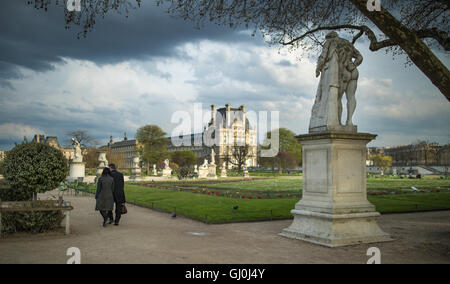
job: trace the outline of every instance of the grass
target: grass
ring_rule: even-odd
[[[266,178],[258,180],[246,181],[235,179],[220,180],[216,182],[191,182],[187,183],[173,182],[166,182],[154,183],[152,188],[135,184],[127,183],[125,189],[128,202],[147,207],[169,212],[176,211],[178,215],[186,216],[201,221],[211,223],[222,223],[292,218],[291,211],[300,199],[302,186],[302,177],[280,177],[276,178]],[[392,213],[450,209],[450,181],[438,179],[393,179],[369,178],[367,184],[369,193],[378,192],[389,192],[385,195],[368,196],[368,200],[375,205],[378,212],[383,213]],[[413,185],[420,190],[435,190],[439,189],[443,192],[435,193],[414,193],[410,189]],[[235,196],[247,195],[244,199]],[[294,194],[298,197],[287,197]],[[394,195],[388,193],[404,193]],[[251,195],[254,199],[247,199]],[[272,198],[267,198],[269,193]],[[232,208],[238,206],[237,210]],[[259,195],[263,199],[258,199]]]

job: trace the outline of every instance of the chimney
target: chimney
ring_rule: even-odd
[[[242,113],[242,117],[244,129],[245,130],[247,129],[246,118],[246,106],[244,105],[241,106]]]
[[[215,128],[216,124],[217,110],[217,109],[215,104],[211,105],[211,113],[212,119],[211,117],[212,122],[212,126],[214,126]]]
[[[230,104],[226,104],[226,116],[227,124],[227,128],[230,128],[231,126],[231,106]]]

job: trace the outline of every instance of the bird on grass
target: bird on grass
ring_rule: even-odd
[[[236,210],[240,207],[238,206],[233,206],[232,208],[235,210]]]

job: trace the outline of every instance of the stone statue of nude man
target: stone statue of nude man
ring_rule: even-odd
[[[334,130],[343,124],[341,122],[343,113],[342,98],[345,92],[347,101],[347,117],[345,126],[353,127],[353,123],[352,119],[356,108],[356,100],[355,96],[359,74],[357,67],[362,63],[363,58],[359,51],[348,41],[339,37],[336,32],[330,32],[326,37],[326,41],[324,45],[323,50],[318,60],[316,72],[316,76],[321,77],[312,114],[310,125],[310,131],[317,131]]]

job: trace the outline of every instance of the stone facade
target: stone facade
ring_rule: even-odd
[[[5,151],[1,150],[0,151],[0,161],[2,161],[5,157]]]
[[[113,160],[117,163],[116,166],[119,169],[134,169],[134,164],[133,159],[138,156],[138,149],[139,145],[136,140],[128,140],[126,133],[123,140],[118,142],[114,142],[113,138],[110,136],[110,141],[107,146],[102,147],[99,149],[106,150],[110,150],[110,154],[113,156]]]
[[[370,155],[377,154],[387,155],[393,157],[393,166],[397,167],[418,166],[448,166],[450,163],[450,144],[444,145],[439,145],[438,143],[422,142],[405,145],[378,148],[374,147],[369,148],[368,156],[370,161]],[[370,162],[367,166],[371,166]]]
[[[60,150],[64,157],[69,161],[71,161],[74,157],[74,148],[70,146],[61,146],[58,141],[58,138],[55,136],[49,136],[45,137],[45,135],[40,135],[36,134],[38,135],[34,135],[32,142],[37,143],[44,143],[57,149]]]
[[[168,148],[170,152],[187,150],[194,152],[197,157],[202,160],[210,158],[210,153],[214,150],[216,163],[220,165],[225,161],[228,161],[228,168],[235,167],[237,162],[233,154],[234,149],[238,146],[247,146],[249,150],[249,156],[246,162],[246,167],[254,167],[258,166],[257,157],[258,148],[257,143],[257,130],[252,128],[246,116],[246,107],[244,105],[239,108],[232,108],[229,104],[224,108],[217,109],[216,105],[211,105],[211,120],[203,133],[184,136],[176,139],[181,139],[182,145],[178,146],[172,145],[172,138]],[[214,146],[209,146],[205,145],[204,140],[205,136],[214,138]]]
[[[257,130],[253,130],[246,116],[246,109],[244,105],[239,108],[231,108],[230,104],[223,108],[218,109],[213,104],[211,108],[212,115],[211,120],[203,133],[187,135],[179,138],[182,142],[180,146],[172,144],[173,138],[169,139],[168,152],[183,151],[192,151],[201,162],[204,159],[210,159],[212,150],[214,151],[216,164],[220,165],[228,159],[234,161],[227,166],[231,169],[236,161],[233,156],[233,150],[236,146],[245,145],[249,147],[249,157],[246,162],[246,167],[254,167],[258,166],[257,159],[258,148],[257,143]],[[119,160],[117,167],[121,169],[133,169],[133,158],[138,156],[139,142],[135,140],[128,140],[125,133],[123,141],[114,142],[112,136],[107,146],[100,147],[104,150],[109,149],[112,155],[116,156],[116,160]],[[216,142],[214,146],[210,147],[203,143],[204,137],[212,133]]]

